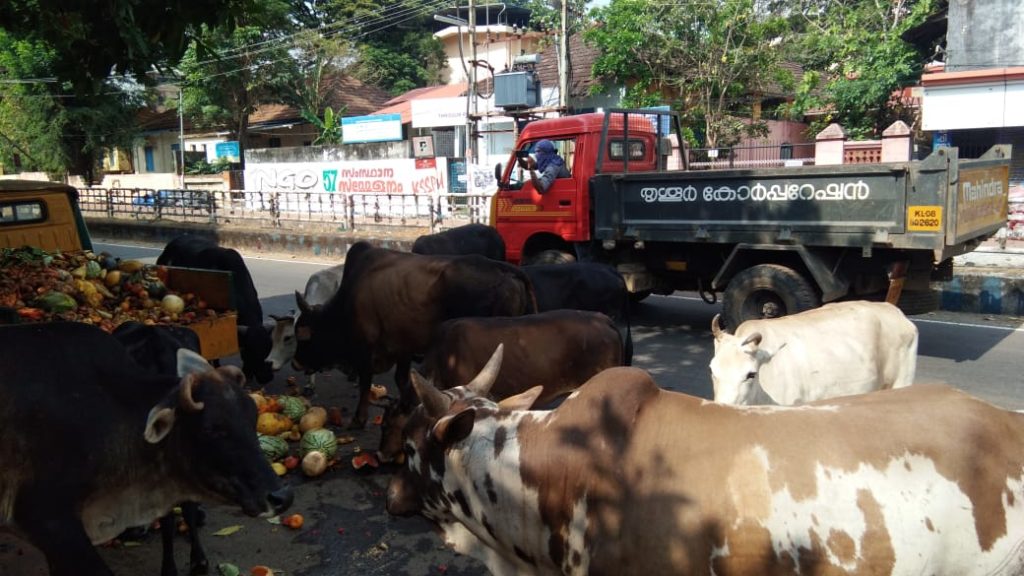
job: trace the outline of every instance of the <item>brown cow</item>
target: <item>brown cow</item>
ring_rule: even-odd
[[[296,349],[292,362],[294,369],[314,372],[335,367],[358,376],[361,396],[352,427],[364,427],[367,418],[372,374],[386,371],[396,364],[395,380],[406,407],[415,403],[415,395],[407,391],[409,370],[413,357],[428,350],[434,330],[444,320],[469,316],[514,316],[536,312],[536,306],[529,278],[517,267],[477,255],[459,256],[426,256],[373,247],[365,242],[357,242],[347,253],[342,281],[336,294],[321,306],[310,306],[300,293],[295,293],[300,313],[295,321]]]
[[[570,310],[557,310],[533,315],[515,317],[463,318],[443,322],[436,335],[432,348],[425,358],[424,369],[438,388],[445,389],[469,383],[485,365],[496,347],[504,343],[505,368],[489,391],[490,397],[498,400],[518,394],[542,382],[543,390],[535,405],[543,407],[553,400],[571,392],[592,376],[607,368],[631,364],[631,358],[620,334],[612,320],[601,313]],[[390,407],[385,412],[378,456],[384,463],[399,459],[404,441],[402,429],[411,411]]]
[[[393,515],[420,513],[439,524],[447,544],[484,562],[495,574],[1021,574],[1024,568],[1024,415],[1002,410],[946,386],[916,386],[828,400],[797,407],[734,407],[660,389],[645,371],[617,367],[598,374],[552,411],[526,411],[540,388],[497,404],[469,390],[485,390],[495,377],[497,357],[470,386],[440,392],[415,375],[413,382],[424,403],[408,424],[407,465],[390,482],[386,506]]]

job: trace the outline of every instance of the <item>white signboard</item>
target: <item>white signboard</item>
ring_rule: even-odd
[[[402,126],[400,114],[382,114],[374,115],[342,118],[342,136],[345,143],[393,141],[402,140]]]
[[[247,162],[244,173],[246,190],[255,191],[352,193],[373,194],[420,194],[443,193],[448,192],[447,173],[447,158],[430,159],[398,159],[363,161],[264,163]]]
[[[467,99],[463,97],[453,97],[449,98],[439,98],[412,100],[411,104],[412,128],[448,127],[452,126],[465,125],[467,121],[466,113]]]

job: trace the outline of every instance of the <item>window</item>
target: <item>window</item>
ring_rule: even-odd
[[[575,157],[575,139],[565,139],[563,140],[551,140],[559,156],[564,160],[566,169],[572,174]],[[529,175],[523,171],[521,167],[516,163],[510,179],[510,186],[513,190],[520,188],[525,180],[529,179]],[[527,144],[517,152],[517,157],[522,157],[526,155],[535,156],[535,147],[537,140]]]
[[[629,147],[629,158],[631,161],[644,159],[646,152],[646,143],[642,140],[629,139],[628,143]],[[623,149],[625,140],[619,140],[613,140],[609,141],[609,145],[608,152],[610,160],[621,161],[624,159]]]
[[[45,206],[42,201],[26,201],[18,202],[0,203],[0,225],[6,225],[21,224],[44,221],[46,218],[46,213]]]
[[[270,137],[268,141],[268,148],[281,148],[281,139],[278,137]]]

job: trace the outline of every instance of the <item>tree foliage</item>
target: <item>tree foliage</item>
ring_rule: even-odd
[[[238,141],[240,149],[244,149],[247,141],[249,116],[262,104],[281,103],[295,86],[298,71],[286,37],[292,32],[291,6],[284,0],[265,0],[259,7],[239,16],[231,26],[204,27],[181,61],[179,68],[184,80],[182,101],[183,113],[199,126],[220,127],[227,126]]]
[[[111,73],[136,75],[141,82],[153,68],[176,62],[184,52],[188,43],[187,33],[201,25],[227,25],[234,16],[248,10],[248,0],[211,0],[200,2],[188,0],[80,0],[73,2],[62,0],[4,0],[0,5],[0,21],[3,29],[15,38],[46,46],[54,55],[49,71],[62,81],[69,82],[77,94],[102,92],[105,81]]]
[[[598,76],[627,86],[624,105],[641,106],[670,102],[682,111],[687,124],[701,131],[707,147],[727,146],[738,142],[744,135],[762,133],[764,128],[761,123],[740,120],[739,116],[749,117],[749,95],[766,87],[777,75],[780,53],[772,44],[783,30],[784,20],[758,11],[753,0],[718,0],[680,3],[649,0],[612,0],[609,6],[595,10],[597,25],[587,32],[587,38],[601,50],[592,70]]]
[[[99,94],[75,94],[68,83],[56,81],[52,77],[59,54],[43,42],[15,38],[0,29],[0,151],[0,160],[6,168],[19,168],[23,171],[42,171],[54,174],[62,174],[70,170],[90,178],[103,151],[115,146],[130,147],[136,135],[133,112],[143,103],[141,90],[131,82],[105,81]]]
[[[890,2],[844,2],[833,0],[804,0],[787,4],[786,14],[794,31],[787,44],[790,58],[804,66],[807,71],[796,92],[796,98],[790,108],[792,116],[800,116],[813,109],[826,112],[814,125],[817,130],[832,122],[838,122],[855,138],[876,137],[894,121],[901,119],[914,126],[913,112],[892,95],[919,78],[926,57],[901,39],[901,33],[919,24],[941,7],[939,0],[898,0]]]

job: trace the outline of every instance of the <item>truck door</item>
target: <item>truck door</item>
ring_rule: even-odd
[[[546,192],[541,193],[532,181],[529,172],[516,165],[511,168],[510,188],[506,201],[499,202],[497,218],[507,221],[518,232],[533,234],[540,232],[549,232],[571,242],[577,240],[580,234],[577,212],[580,201],[580,185],[575,176],[576,143],[574,139],[551,140],[559,155],[564,161],[570,176],[555,179]],[[520,157],[535,156],[536,140],[522,145],[516,154]],[[520,246],[525,237],[518,241],[509,242],[510,245]]]

